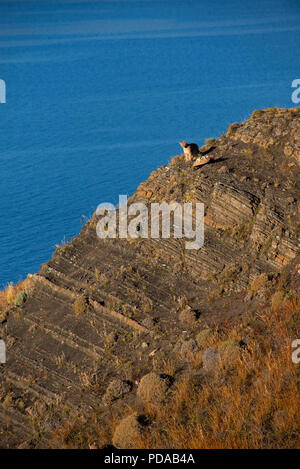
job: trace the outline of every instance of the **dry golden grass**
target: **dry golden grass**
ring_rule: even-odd
[[[177,385],[171,399],[166,405],[157,407],[153,414],[153,407],[149,410],[151,419],[156,422],[143,440],[137,442],[138,446],[144,448],[300,448],[300,407],[299,384],[300,380],[299,365],[293,363],[291,358],[292,352],[291,343],[297,336],[296,326],[300,319],[300,297],[288,302],[275,312],[270,310],[258,315],[255,321],[259,322],[259,329],[253,325],[252,330],[254,337],[242,354],[240,359],[228,373],[222,370],[212,380],[208,380],[198,387],[191,379],[186,379]],[[229,336],[233,337],[241,334],[235,330],[228,331]]]
[[[32,287],[33,283],[32,279],[28,278],[23,281],[15,285],[11,284],[8,285],[5,290],[0,291],[0,311],[2,312],[13,306],[16,302],[17,296],[21,293],[25,291],[29,291]]]
[[[71,417],[61,426],[54,431],[50,437],[49,444],[49,448],[54,449],[66,449],[89,448],[90,444],[96,441],[98,445],[106,445],[111,440],[111,436],[103,425],[101,425],[94,413],[90,417],[88,422],[85,417],[81,416],[76,418]]]
[[[284,292],[280,290],[277,290],[272,296],[271,301],[272,309],[275,313],[276,312],[282,307],[284,300]]]
[[[251,283],[250,288],[252,292],[256,292],[265,287],[267,283],[268,279],[266,274],[261,274],[259,275],[258,275],[253,279]]]
[[[167,400],[156,405],[145,403],[143,412],[149,424],[148,429],[132,442],[132,447],[149,449],[170,448],[194,449],[225,448],[233,449],[242,448],[300,448],[300,397],[299,393],[300,375],[300,366],[292,362],[292,341],[299,337],[300,305],[300,296],[279,302],[279,294],[276,304],[245,319],[238,326],[229,328],[214,343],[214,347],[226,342],[247,338],[247,346],[243,347],[240,358],[228,368],[221,367],[212,377],[199,379],[191,372],[185,374],[181,380],[176,380],[176,374],[171,394]],[[96,440],[99,447],[110,442],[116,426],[122,417],[112,414],[106,419],[95,414],[81,426],[80,419],[70,421],[55,432],[64,447],[87,447],[90,442]],[[191,369],[197,370],[201,365],[201,353],[195,357]],[[166,369],[172,368],[176,365],[167,362]],[[133,407],[123,417],[138,410]]]

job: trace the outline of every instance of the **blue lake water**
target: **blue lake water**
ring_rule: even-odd
[[[0,104],[0,286],[23,279],[29,272],[35,272],[52,254],[57,244],[78,234],[86,217],[90,217],[100,202],[117,202],[119,194],[132,194],[140,182],[146,179],[152,170],[168,162],[172,156],[180,153],[179,141],[184,139],[204,143],[204,139],[222,134],[231,122],[246,120],[254,109],[277,106],[293,107],[291,82],[300,76],[300,2],[296,0],[226,0],[119,1],[115,0],[87,1],[0,1],[0,78],[6,81],[7,104]]]

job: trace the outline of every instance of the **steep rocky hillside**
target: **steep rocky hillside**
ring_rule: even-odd
[[[215,156],[214,162],[196,169],[181,156],[174,157],[168,165],[152,172],[149,178],[138,187],[130,202],[142,201],[147,203],[167,201],[186,202],[205,202],[205,244],[200,250],[185,250],[185,240],[138,239],[134,240],[99,239],[95,231],[97,215],[87,223],[80,234],[67,245],[58,248],[50,261],[44,264],[40,272],[32,276],[33,289],[22,304],[3,311],[0,335],[7,343],[7,363],[0,366],[0,447],[49,447],[49,437],[66,419],[79,415],[88,415],[93,409],[102,415],[120,415],[136,401],[136,389],[142,377],[154,369],[163,369],[170,360],[179,364],[173,379],[180,380],[189,368],[191,357],[199,348],[199,333],[210,328],[221,328],[240,322],[242,318],[269,302],[272,293],[279,283],[286,293],[296,294],[300,287],[299,235],[300,231],[300,109],[256,111],[246,123],[231,125],[226,133],[200,149]]]

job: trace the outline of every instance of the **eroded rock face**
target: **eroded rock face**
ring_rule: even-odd
[[[207,213],[206,222],[211,226],[223,229],[232,227],[236,225],[241,225],[246,223],[251,220],[259,204],[259,199],[254,195],[244,190],[238,189],[232,185],[226,185],[220,182],[215,184],[211,199],[211,203]]]
[[[26,440],[31,446],[48,447],[47,431],[40,437],[39,428],[46,428],[45,423],[55,429],[66,407],[76,414],[98,406],[112,379],[135,383],[152,369],[154,360],[178,357],[175,344],[181,343],[186,330],[194,334],[192,341],[201,330],[214,328],[229,319],[233,321],[249,309],[252,301],[244,302],[252,280],[264,272],[270,282],[282,269],[286,270],[286,280],[296,289],[300,282],[299,236],[300,230],[300,187],[299,132],[300,110],[271,110],[256,113],[245,123],[232,125],[226,134],[217,139],[209,151],[215,156],[214,162],[195,170],[182,156],[174,158],[170,164],[152,172],[148,180],[141,184],[129,202],[203,202],[205,209],[205,243],[200,250],[187,251],[183,240],[170,239],[100,240],[96,234],[96,216],[85,225],[81,233],[66,246],[57,249],[53,256],[32,279],[35,285],[32,293],[21,306],[13,308],[0,326],[0,337],[6,337],[8,362],[0,368],[0,424],[8,430],[0,436],[0,446],[14,448]],[[202,311],[199,318],[192,314],[180,321],[179,299],[185,297],[186,311]],[[114,401],[114,406],[127,405],[135,391],[130,391]],[[45,416],[29,415],[24,409],[40,409],[39,402],[46,406]],[[212,349],[203,361],[216,363],[220,351]],[[196,343],[186,341],[183,355],[194,351]],[[201,351],[214,344],[202,336]],[[78,298],[84,298],[83,307],[75,303]],[[255,294],[256,301],[264,300]]]
[[[290,109],[290,110],[272,108],[265,111],[256,111],[252,114],[251,119],[244,124],[233,129],[228,135],[245,143],[250,143],[257,144],[265,150],[279,143],[283,145],[283,152],[286,157],[294,157],[296,161],[300,164],[300,133],[299,108]]]
[[[242,124],[233,124],[226,134],[215,141],[212,153],[215,157],[215,162],[193,172],[187,164],[175,162],[153,173],[143,185],[144,190],[151,190],[153,195],[151,201],[176,201],[203,202],[205,206],[205,245],[196,253],[192,252],[188,253],[185,260],[187,268],[194,272],[196,276],[206,279],[225,269],[230,262],[239,264],[248,263],[247,256],[252,259],[247,270],[248,275],[252,276],[261,271],[276,271],[294,259],[299,251],[300,213],[299,190],[300,172],[299,167],[300,109],[272,109],[255,112],[249,120]],[[144,200],[139,188],[132,200]],[[240,274],[235,287],[239,288],[245,282]],[[182,167],[186,168],[183,176]]]

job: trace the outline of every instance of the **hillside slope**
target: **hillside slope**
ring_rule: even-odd
[[[153,369],[163,369],[170,360],[178,365],[175,378],[183,376],[190,365],[191,357],[198,349],[196,337],[203,329],[212,328],[222,331],[225,326],[239,324],[243,318],[269,303],[272,293],[279,283],[284,291],[296,295],[300,288],[300,109],[256,111],[246,123],[231,125],[226,133],[201,149],[215,155],[215,161],[196,170],[180,156],[152,173],[131,198],[129,202],[205,202],[205,244],[199,251],[185,250],[183,240],[126,240],[112,239],[100,240],[96,235],[97,216],[85,224],[81,233],[67,245],[58,248],[53,256],[31,280],[34,286],[24,303],[3,311],[0,333],[7,343],[7,363],[0,366],[0,447],[49,447],[49,436],[67,419],[96,410],[102,415],[123,415],[125,409],[135,403],[136,388],[142,377]],[[115,378],[126,384],[121,399],[117,399],[111,406],[102,400],[109,384]]]

